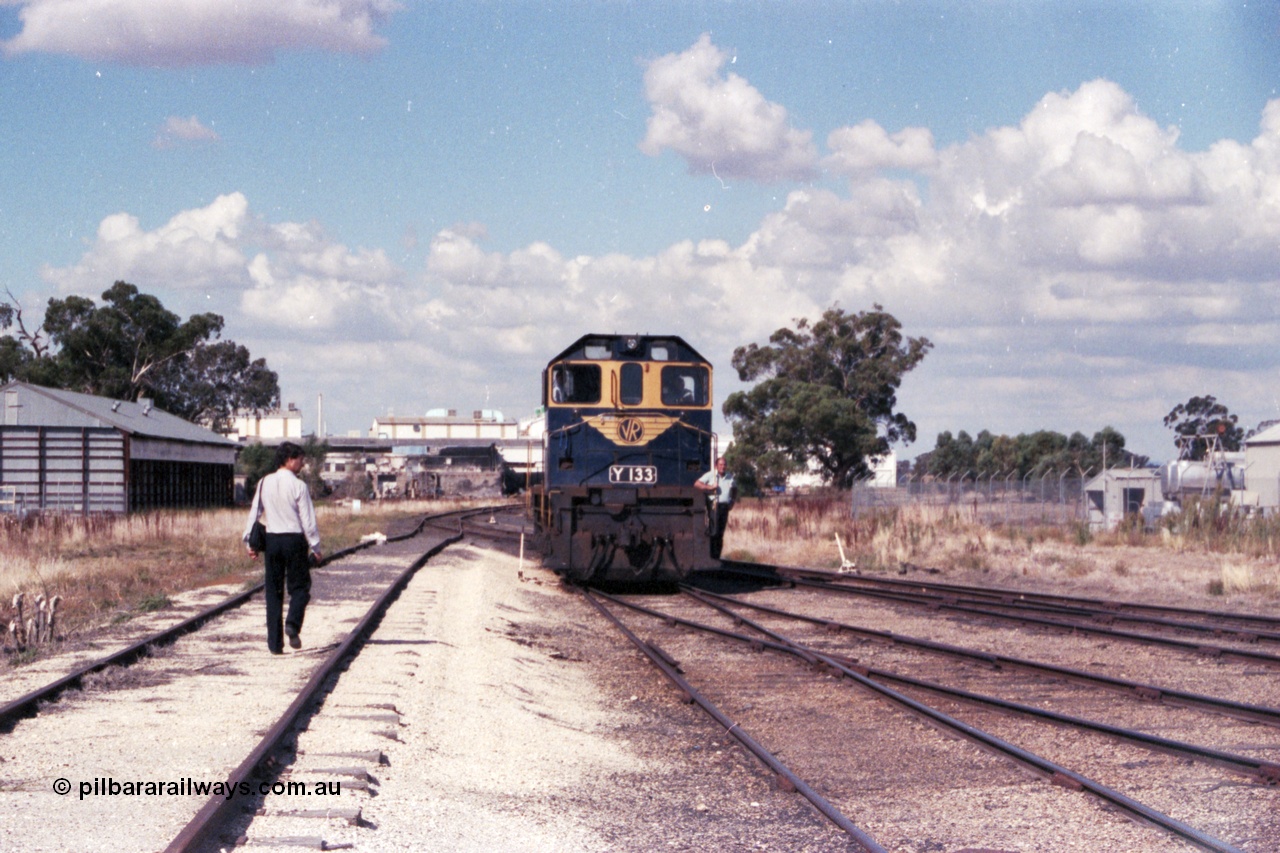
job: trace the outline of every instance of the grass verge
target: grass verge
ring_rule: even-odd
[[[1157,530],[1147,531],[1131,523],[1109,533],[1092,532],[1083,524],[1014,523],[992,526],[974,521],[974,514],[959,506],[910,505],[851,515],[848,494],[835,492],[781,499],[745,499],[733,510],[725,540],[725,556],[729,558],[840,570],[842,553],[860,572],[905,574],[922,568],[934,571],[950,582],[1060,589],[1068,592],[1220,607],[1224,596],[1246,607],[1260,607],[1280,600],[1280,568],[1276,567],[1280,540],[1280,519],[1245,519],[1206,504],[1192,504],[1181,516],[1167,517]]]

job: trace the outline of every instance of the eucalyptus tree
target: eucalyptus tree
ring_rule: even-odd
[[[722,407],[734,430],[734,443],[729,456],[735,470],[755,473],[758,479],[767,480],[812,463],[827,482],[844,487],[869,472],[867,459],[888,453],[894,441],[910,442],[916,439],[916,425],[897,409],[897,392],[905,375],[920,363],[932,345],[927,339],[904,337],[899,321],[877,304],[873,310],[850,314],[833,305],[813,324],[804,318],[774,332],[765,346],[754,343],[736,349],[731,363],[743,381],[757,383],[749,389],[731,394]]]

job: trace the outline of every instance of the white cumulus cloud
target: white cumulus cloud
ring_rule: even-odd
[[[250,223],[247,200],[241,193],[231,193],[219,197],[208,206],[179,213],[162,226],[150,231],[143,230],[136,216],[122,212],[107,217],[100,223],[95,240],[77,264],[60,268],[45,266],[42,276],[64,292],[96,293],[118,280],[126,280],[136,284],[178,290],[222,287],[229,283],[242,283],[246,280],[245,257],[240,248],[242,235]]]
[[[242,293],[240,304],[246,318],[259,324],[282,328],[337,333],[351,340],[381,336],[397,325],[397,292],[404,274],[380,249],[351,249],[328,238],[316,223],[281,223],[266,227],[256,237],[261,250],[250,261],[246,269],[253,286]]]
[[[785,179],[806,179],[814,176],[818,157],[809,132],[791,128],[785,107],[769,101],[740,75],[721,73],[728,56],[703,33],[698,42],[682,53],[665,55],[651,62],[644,75],[645,95],[652,109],[641,150],[652,157],[669,148],[684,159],[694,174],[714,174],[722,178],[741,178],[767,182]]]
[[[824,161],[828,167],[838,172],[855,175],[880,169],[926,170],[936,163],[933,134],[926,128],[908,128],[891,135],[875,121],[868,119],[855,126],[837,129],[828,136],[827,144],[833,153]]]
[[[1252,141],[1223,140],[1200,152],[1180,149],[1176,129],[1158,126],[1119,85],[1100,80],[1042,98],[1017,122],[939,149],[920,128],[889,135],[875,122],[852,122],[828,141],[847,183],[795,189],[741,241],[681,240],[651,255],[569,255],[540,239],[508,252],[490,250],[482,223],[439,229],[420,268],[404,270],[377,248],[349,248],[315,222],[264,222],[241,193],[230,193],[148,231],[128,212],[106,217],[78,263],[44,272],[64,292],[97,293],[120,277],[147,291],[209,292],[214,310],[228,315],[228,332],[302,386],[328,389],[334,413],[412,394],[425,406],[479,407],[478,386],[508,407],[536,403],[536,370],[543,360],[586,331],[679,333],[716,362],[719,400],[737,387],[728,362],[733,349],[836,303],[853,312],[879,303],[901,320],[908,335],[928,335],[938,346],[904,384],[899,398],[927,448],[941,429],[1028,431],[1041,428],[1096,430],[1109,423],[1135,438],[1141,452],[1160,453],[1161,417],[1176,403],[1207,390],[1234,406],[1274,378],[1273,336],[1280,293],[1280,99],[1267,104]],[[705,39],[694,48],[716,81],[724,59]],[[915,171],[910,181],[878,173],[882,168]]]
[[[307,49],[366,54],[382,49],[386,40],[375,32],[376,25],[402,6],[392,0],[133,0],[18,0],[21,31],[2,45],[7,55],[36,52],[66,54],[93,61],[109,61],[130,65],[178,67],[224,63],[255,64],[269,63],[277,51]]]

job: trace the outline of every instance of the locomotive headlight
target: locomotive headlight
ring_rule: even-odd
[[[601,493],[597,490],[593,490],[590,492],[589,499],[590,503],[594,506],[600,505],[601,501]]]

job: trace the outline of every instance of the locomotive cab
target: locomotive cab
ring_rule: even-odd
[[[712,432],[711,366],[679,337],[650,336],[586,335],[551,361],[543,373],[543,403],[548,417],[544,439],[544,480],[536,508],[550,566],[581,582],[676,580],[691,571],[718,565],[710,557],[705,498],[693,486],[715,455],[716,436]]]

